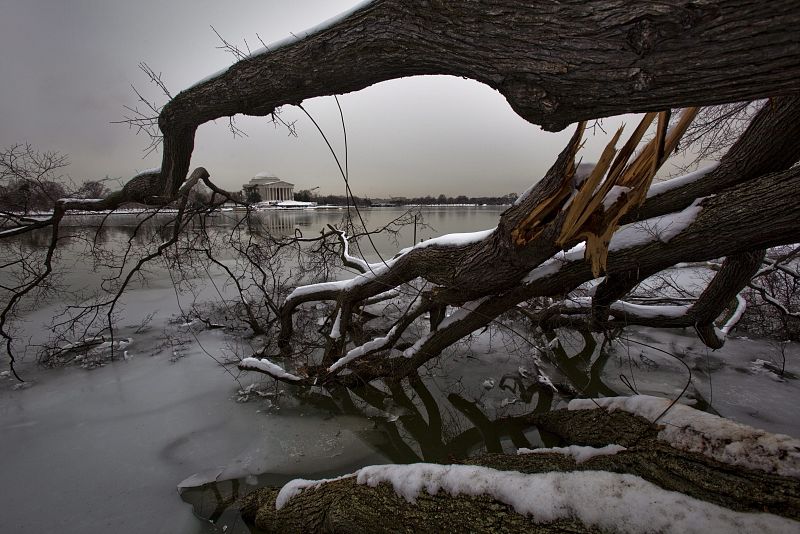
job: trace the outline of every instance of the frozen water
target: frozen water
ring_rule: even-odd
[[[119,533],[196,532],[206,529],[176,493],[176,487],[267,473],[297,476],[384,461],[357,436],[371,421],[353,416],[334,417],[311,409],[291,409],[261,414],[261,403],[235,403],[240,385],[195,343],[182,348],[180,360],[170,361],[171,348],[151,357],[159,338],[151,333],[139,336],[128,350],[133,359],[122,359],[92,371],[77,368],[43,371],[25,364],[20,371],[33,387],[13,390],[14,381],[7,375],[0,377],[0,485],[3,497],[2,531],[82,533],[111,531]],[[160,288],[135,290],[127,297],[126,308],[132,314],[161,309],[154,322],[164,321],[178,311],[174,296]],[[209,353],[222,357],[227,342],[221,330],[198,334],[198,340]]]

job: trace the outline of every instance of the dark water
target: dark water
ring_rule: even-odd
[[[353,251],[371,262],[394,255],[399,249],[410,246],[416,241],[449,233],[477,231],[496,226],[500,213],[506,208],[501,206],[445,207],[403,208],[399,207],[304,210],[273,210],[254,212],[251,220],[262,229],[276,236],[316,236],[330,224],[344,229],[348,218],[359,228],[374,231],[405,215],[408,223],[393,234],[378,234],[362,240]],[[103,215],[76,215],[66,217],[63,222],[56,263],[58,273],[66,288],[96,289],[101,278],[110,272],[106,265],[112,263],[101,256],[98,262],[92,253],[94,245],[106,251],[120,253],[130,248],[130,258],[127,264],[132,265],[143,251],[152,250],[160,243],[171,237],[174,214],[166,213],[158,214],[140,213],[136,214],[116,214],[107,218]],[[0,265],[10,263],[20,249],[37,252],[42,260],[51,238],[51,231],[45,229],[4,241],[4,247],[0,248]],[[203,223],[212,237],[223,238],[236,227],[242,226],[243,212],[225,211],[204,218]],[[162,262],[156,260],[148,263],[148,271],[152,276],[166,276]],[[12,268],[0,269],[0,284],[4,284],[19,275]],[[232,259],[232,252],[221,247],[217,254],[221,260]],[[198,221],[188,229],[195,230],[201,225]],[[4,292],[0,288],[0,299]]]

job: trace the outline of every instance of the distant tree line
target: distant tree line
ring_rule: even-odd
[[[36,180],[16,179],[0,184],[0,211],[19,213],[26,213],[38,211],[51,211],[55,201],[64,197],[87,199],[101,198],[109,193],[109,188],[101,181],[89,181],[72,190],[63,184],[55,181],[45,180]]]
[[[364,198],[356,196],[349,197],[342,195],[315,195],[309,190],[301,190],[301,191],[294,193],[294,200],[305,202],[316,202],[321,205],[328,205],[345,206],[345,205],[372,206],[372,201],[368,198]]]
[[[463,195],[452,197],[441,194],[436,197],[430,196],[408,198],[404,197],[393,197],[388,203],[407,205],[438,205],[471,204],[502,205],[512,204],[519,196],[515,193],[510,193],[502,196],[492,196],[470,197]]]
[[[494,197],[470,197],[463,195],[452,197],[441,194],[436,197],[430,195],[422,197],[393,197],[389,199],[375,199],[356,197],[351,197],[349,204],[355,203],[360,206],[369,206],[379,204],[410,205],[447,205],[470,204],[501,205],[512,204],[517,198],[517,193],[511,193],[506,195]],[[295,201],[315,202],[319,204],[338,205],[346,205],[348,201],[347,197],[340,195],[314,195],[310,190],[302,190],[294,194]]]

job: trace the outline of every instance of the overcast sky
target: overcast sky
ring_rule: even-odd
[[[125,126],[111,123],[124,115],[123,105],[135,105],[131,84],[163,104],[163,99],[136,66],[143,61],[159,73],[174,94],[233,62],[230,54],[216,48],[220,45],[210,26],[232,42],[258,44],[258,36],[268,43],[302,31],[354,5],[355,0],[137,0],[0,0],[0,147],[27,141],[42,149],[68,153],[71,164],[67,171],[76,182],[108,176],[129,178],[135,171],[160,166],[160,154],[142,158],[147,140]],[[547,133],[516,116],[499,93],[475,82],[449,77],[420,77],[383,83],[340,98],[348,128],[351,181],[355,194],[369,196],[459,195],[491,195],[522,191],[546,171],[574,128],[557,134]],[[343,193],[343,185],[334,161],[316,130],[298,109],[286,107],[283,116],[288,121],[297,120],[297,139],[260,118],[239,117],[238,124],[250,137],[233,139],[224,121],[199,128],[192,164],[205,166],[219,185],[234,191],[258,172],[267,171],[295,184],[296,190],[320,186],[320,193]],[[342,148],[339,118],[332,96],[305,103],[338,148]],[[595,159],[603,139],[590,139],[582,160]],[[612,129],[617,120],[604,123]]]

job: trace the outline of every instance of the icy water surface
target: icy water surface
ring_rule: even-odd
[[[450,350],[437,365],[422,371],[420,379],[401,388],[375,387],[326,395],[319,391],[296,391],[249,374],[234,380],[235,366],[219,364],[251,349],[247,341],[218,331],[202,331],[175,321],[181,310],[170,284],[156,271],[149,285],[132,291],[125,299],[125,313],[118,326],[118,336],[132,338],[127,357],[90,371],[78,367],[56,370],[37,369],[30,358],[19,368],[31,385],[18,390],[10,377],[0,377],[0,510],[3,532],[128,533],[248,532],[231,505],[234,498],[260,485],[279,485],[294,477],[314,478],[338,476],[369,464],[449,460],[483,452],[513,452],[520,446],[557,445],[552,436],[541,434],[526,421],[525,413],[563,406],[563,394],[604,395],[640,393],[677,397],[693,374],[684,401],[757,427],[800,436],[800,416],[794,406],[800,395],[798,346],[791,344],[785,350],[763,341],[732,338],[721,351],[708,352],[690,331],[635,330],[626,334],[630,341],[604,347],[595,337],[560,331],[557,339],[531,333],[522,320],[489,329]],[[426,210],[426,219],[437,231],[420,229],[419,238],[457,231],[481,230],[496,225],[499,208],[440,209]],[[311,232],[341,216],[338,212],[276,212],[276,224]],[[36,340],[54,308],[42,307],[29,314],[21,334]],[[391,219],[399,210],[385,209],[366,212],[371,227]],[[93,275],[77,268],[69,274],[76,283],[89,284]],[[109,239],[127,239],[123,225],[109,229]],[[381,254],[392,254],[397,248],[390,242],[377,242]],[[537,369],[552,379],[560,393],[538,380]],[[774,371],[785,355],[787,364],[784,378]],[[212,288],[204,287],[198,298],[214,298]],[[409,246],[414,238],[403,233],[400,246]],[[151,314],[152,321],[142,328],[141,317]]]

